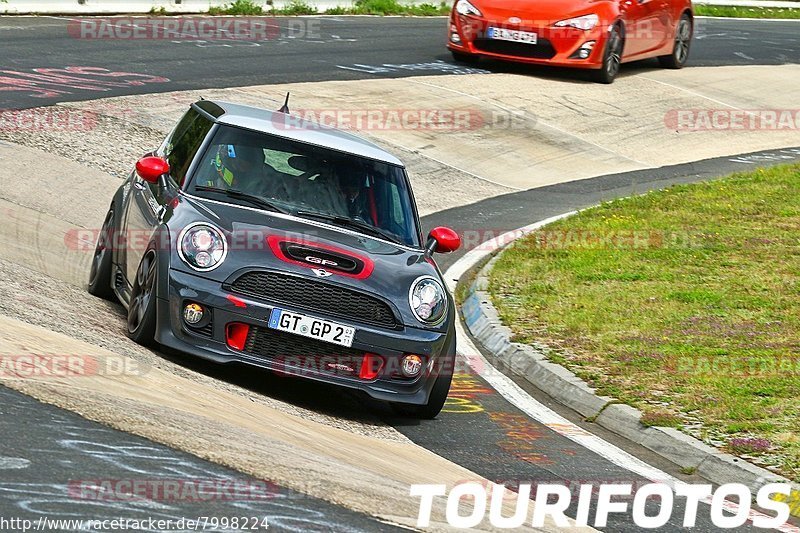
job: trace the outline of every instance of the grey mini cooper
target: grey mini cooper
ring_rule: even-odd
[[[118,300],[126,307],[128,336],[141,344],[156,343],[220,363],[239,362],[363,391],[375,399],[387,401],[414,417],[433,418],[441,411],[450,387],[456,351],[455,308],[432,254],[453,251],[461,245],[457,233],[441,226],[423,238],[409,179],[400,160],[375,145],[352,134],[295,118],[285,108],[277,112],[203,99],[192,106],[158,149],[142,158],[114,196],[99,237],[87,287],[93,295]]]

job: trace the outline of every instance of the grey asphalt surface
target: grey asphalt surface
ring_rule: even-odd
[[[88,522],[124,519],[143,521],[142,526],[133,531],[167,531],[166,522],[148,522],[171,520],[171,531],[328,531],[360,533],[379,531],[405,531],[362,515],[252,477],[84,419],[72,413],[45,404],[0,386],[0,433],[3,437],[0,452],[0,518],[29,520],[31,530],[39,524],[39,531],[122,531],[94,526]],[[208,520],[230,521],[238,519],[241,527],[221,527]],[[181,526],[181,519],[198,521],[206,527]],[[180,482],[176,497],[168,489]],[[15,531],[10,523],[0,527],[4,531]],[[237,487],[237,492],[226,492],[226,487]]]
[[[0,44],[4,53],[0,61],[0,108],[20,108],[125,94],[271,83],[461,72],[442,47],[444,19],[314,18],[302,20],[319,20],[321,39],[283,38],[255,47],[210,43],[158,41],[83,41],[70,38],[64,26],[69,22],[56,18],[0,18]],[[445,412],[435,421],[419,422],[395,417],[389,409],[342,391],[282,380],[198,362],[186,362],[188,366],[269,395],[348,418],[364,408],[373,411],[417,443],[488,478],[509,483],[532,482],[639,482],[643,481],[524,416],[476,376],[471,376],[471,397],[479,411]],[[206,462],[96,424],[0,388],[0,455],[30,460],[29,467],[4,471],[0,476],[0,516],[81,515],[91,519],[117,511],[113,507],[97,509],[64,496],[64,484],[75,478],[116,479],[132,476],[129,469],[119,463],[118,450],[140,450],[135,455],[136,475],[186,477],[241,476]],[[800,160],[800,147],[602,177],[511,194],[424,217],[424,228],[445,224],[460,230],[481,228],[499,232],[580,207],[673,184],[692,182],[762,165]],[[705,20],[700,20],[690,65],[778,64],[800,60],[800,23]],[[171,79],[140,85],[106,86],[29,78],[35,68],[63,69],[70,66],[83,66]],[[327,504],[282,491],[286,496],[281,512],[301,521],[309,514],[330,527],[343,524],[375,531],[369,518],[341,511]],[[642,449],[608,435],[562,411],[564,415],[679,478],[684,476]],[[486,62],[478,65],[483,70],[574,78],[581,74],[551,69],[532,69]],[[612,515],[607,531],[637,531],[629,519]],[[236,506],[222,502],[204,513],[228,517]],[[64,447],[63,442],[77,439],[93,444],[82,450]],[[164,513],[191,517],[193,508],[172,507]],[[438,258],[443,270],[459,257],[464,251]],[[682,529],[677,508],[665,532]],[[151,510],[134,507],[124,511],[141,519]],[[267,502],[257,510],[266,516],[279,512]],[[699,532],[714,530],[701,512]],[[652,66],[646,62],[626,68],[631,72]],[[164,463],[192,465],[178,470],[164,467]],[[145,79],[140,76],[115,77],[115,81]],[[531,393],[543,402],[549,401],[531,389]],[[288,26],[293,18],[279,21]]]
[[[195,39],[81,39],[78,19],[46,17],[0,17],[0,109],[34,107],[60,102],[129,94],[293,82],[358,79],[376,76],[398,77],[425,74],[446,74],[473,71],[463,65],[454,64],[444,45],[446,18],[313,17],[272,19],[276,29],[267,33],[269,39],[260,41],[202,41]],[[800,22],[698,19],[689,66],[793,63],[800,61]],[[545,75],[568,79],[586,79],[586,72],[513,65],[484,61],[477,68],[492,72],[511,72],[528,75]],[[103,81],[107,84],[78,83],[64,77],[66,67],[90,67],[133,76],[76,76]],[[653,59],[626,66],[622,74],[656,66]],[[171,80],[150,83],[143,75]],[[33,69],[57,69],[37,73]]]

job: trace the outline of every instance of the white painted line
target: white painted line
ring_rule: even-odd
[[[690,94],[699,98],[701,98],[732,109],[740,111],[745,111],[741,108],[733,105],[700,93],[690,89],[645,76],[640,76],[644,79]]]
[[[650,481],[664,483],[673,488],[687,484],[631,455],[623,450],[576,425],[539,402],[527,393],[511,379],[497,369],[480,353],[467,334],[461,321],[457,319],[456,326],[458,352],[466,361],[469,366],[510,403],[530,417],[546,427],[604,458],[610,462]],[[449,289],[454,292],[460,276],[498,249],[491,246],[479,246],[466,254],[445,271],[444,277]],[[494,241],[498,243],[508,243],[548,224],[576,214],[577,210],[540,221],[502,235]],[[785,524],[775,529],[788,533],[800,533],[800,529],[790,524]],[[726,499],[725,508],[734,513],[739,505]],[[751,520],[758,516],[769,516],[751,509],[748,516]],[[712,499],[708,498],[702,502],[710,505]]]
[[[23,469],[27,468],[31,464],[30,460],[24,458],[10,457],[0,456],[0,470],[6,470]]]
[[[449,289],[454,292],[457,284],[461,277],[472,267],[499,249],[499,245],[495,246],[483,244],[473,249],[468,252],[447,269],[444,275],[445,280]],[[506,243],[510,243],[511,241],[524,236],[544,226],[565,218],[575,215],[579,211],[573,211],[548,218],[506,233],[496,238],[494,241],[499,244]]]
[[[696,91],[658,80],[645,76],[641,77],[645,79],[677,90],[682,91],[697,97],[708,100],[715,103],[738,111],[742,111],[746,114],[752,117],[756,116],[755,112],[749,110],[745,110],[741,108],[714,98],[702,94]]]

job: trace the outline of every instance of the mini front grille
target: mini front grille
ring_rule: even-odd
[[[273,272],[259,271],[251,271],[240,275],[230,286],[231,291],[258,298],[262,298],[278,304],[283,304],[388,328],[396,328],[398,324],[394,314],[388,304],[377,298],[354,290],[297,276],[292,276]]]
[[[269,360],[279,368],[282,366],[289,370],[313,373],[328,373],[346,376],[357,376],[364,356],[363,351],[336,345],[297,335],[278,331],[263,327],[251,326],[245,343],[244,352]]]
[[[473,44],[479,50],[485,52],[525,58],[544,59],[549,59],[555,56],[556,52],[551,43],[545,39],[541,39],[535,44],[531,44],[493,39],[479,38],[474,40]]]

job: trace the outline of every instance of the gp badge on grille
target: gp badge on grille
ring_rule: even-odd
[[[293,239],[288,237],[280,237],[272,235],[267,237],[267,242],[270,248],[277,257],[284,261],[312,269],[318,277],[327,277],[332,274],[342,275],[359,279],[367,278],[372,272],[374,264],[371,259],[343,249],[337,248],[327,244],[306,240]]]

